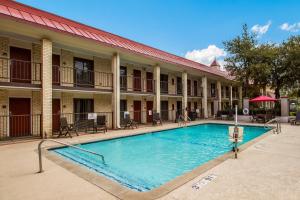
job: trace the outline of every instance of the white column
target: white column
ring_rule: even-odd
[[[221,87],[222,89],[221,84],[221,82],[219,81],[217,81],[217,88],[218,96],[217,94],[218,100],[218,109],[216,110],[222,110],[222,103],[221,105],[222,97],[222,92]]]
[[[240,86],[238,87],[238,91],[239,95],[238,93],[239,97],[239,100],[238,107],[241,109],[243,105],[243,96],[242,91],[243,93],[242,88],[242,86]]]
[[[112,58],[112,63],[113,81],[113,92],[112,96],[113,118],[113,128],[116,129],[120,128],[120,57],[119,53],[115,53]]]
[[[155,109],[157,113],[160,113],[160,102],[161,104],[160,95],[161,95],[160,88],[160,67],[159,65],[155,65],[154,68],[154,75],[155,89],[154,106],[154,111]]]
[[[281,108],[281,116],[289,116],[289,102],[287,97],[282,97],[280,98]]]
[[[202,101],[202,105],[204,118],[208,118],[207,100],[207,77],[205,76],[203,77],[202,78],[202,91],[203,89],[202,94],[203,94]]]
[[[183,95],[182,100],[182,104],[184,111],[184,117],[186,122],[187,118],[187,72],[183,72],[182,75],[182,91]]]
[[[41,51],[42,61],[42,72],[41,70],[42,78],[42,93],[41,91],[42,98],[41,96],[42,102],[42,133],[43,137],[52,135],[52,43],[50,40],[46,39],[41,39],[42,45]]]
[[[230,94],[230,98],[229,96],[230,100],[230,107],[232,110],[233,106],[233,96],[232,89],[232,85],[230,85],[229,88]]]

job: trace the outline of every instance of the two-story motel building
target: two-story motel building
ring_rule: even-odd
[[[45,133],[49,135],[58,130],[61,116],[66,116],[70,123],[86,117],[87,113],[95,113],[106,116],[107,123],[110,128],[119,128],[122,123],[124,112],[129,112],[132,118],[142,124],[152,123],[152,112],[159,112],[164,121],[173,121],[176,115],[183,110],[189,112],[197,110],[197,118],[207,118],[213,116],[217,111],[234,104],[240,104],[242,97],[242,90],[231,78],[226,72],[222,71],[215,61],[209,66],[204,65],[95,28],[16,2],[0,0],[0,139],[24,136],[39,136]]]

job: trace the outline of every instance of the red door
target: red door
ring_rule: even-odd
[[[60,99],[53,99],[52,106],[52,124],[53,132],[55,132],[59,131],[60,127]]]
[[[147,108],[147,123],[151,123],[152,121],[153,113],[152,109],[153,111],[153,101],[147,101],[147,106],[146,104]],[[151,116],[150,114],[151,112]]]
[[[10,47],[10,53],[11,63],[10,67],[11,73],[11,81],[14,82],[27,83],[31,83],[31,52],[29,49],[25,49],[16,47]]]
[[[141,71],[139,70],[134,70],[133,73],[133,90],[136,91],[141,91]]]
[[[153,73],[149,72],[147,72],[146,75],[146,82],[147,92],[153,92],[153,84],[154,86],[153,81]]]
[[[31,135],[31,117],[30,113],[31,103],[29,98],[10,98],[9,101],[10,121],[10,137],[18,137],[27,136]]]
[[[134,101],[134,121],[139,122],[140,124],[141,120],[141,101]]]
[[[52,79],[53,85],[59,85],[60,83],[60,56],[58,55],[53,54],[52,57]]]

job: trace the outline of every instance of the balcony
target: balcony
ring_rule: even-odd
[[[165,95],[182,96],[182,86],[181,84],[169,83],[169,81],[160,81],[160,86],[161,94]]]
[[[52,72],[52,81],[54,88],[59,86],[66,87],[87,88],[92,88],[100,90],[112,90],[113,84],[113,74],[111,73],[98,71],[94,71],[82,69],[53,65]]]
[[[152,79],[147,79],[139,77],[130,76],[126,76],[122,75],[121,77],[120,75],[120,88],[121,92],[125,92],[140,93],[138,92],[147,93],[153,93],[155,92],[154,88],[155,90],[154,80]]]
[[[35,86],[33,85],[40,87],[41,81],[41,76],[42,64],[40,63],[28,61],[18,60],[6,58],[0,58],[0,84],[4,85],[19,86]]]

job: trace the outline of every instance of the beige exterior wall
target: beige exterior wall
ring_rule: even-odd
[[[4,117],[8,115],[9,105],[8,91],[6,90],[0,90],[0,135],[7,136],[8,134],[8,132],[9,126],[7,117]]]
[[[42,65],[41,49],[41,45],[39,44],[34,44],[33,42],[32,47],[32,62],[33,62],[31,66],[32,76],[32,84],[41,84],[41,79],[42,79],[41,75]]]
[[[41,118],[36,116],[42,113],[42,105],[41,92],[39,91],[33,91],[32,94],[31,106],[32,106],[33,121],[32,126],[33,124],[32,131],[34,135],[36,135],[40,132],[41,128]]]
[[[176,94],[176,88],[177,76],[173,74],[169,73],[168,76],[168,93],[171,94]],[[173,82],[174,84],[171,83]],[[180,78],[180,75],[179,76]]]
[[[72,87],[73,85],[73,66],[74,66],[73,62],[73,52],[61,49],[61,56],[60,60],[61,64],[60,74],[61,84],[63,86],[67,86]]]
[[[112,66],[111,59],[106,59],[98,57],[94,57],[94,69],[95,71],[94,76],[94,80],[95,88],[103,89],[107,89],[107,86],[112,86],[113,77],[110,75],[108,74],[112,73],[111,64]]]
[[[110,128],[112,128],[112,106],[111,97],[113,95],[107,94],[108,95],[100,94],[95,94],[94,97],[94,112],[99,113],[99,115],[103,115],[106,116],[107,126]]]
[[[7,79],[9,76],[9,69],[8,60],[4,59],[9,57],[9,39],[5,37],[0,37],[0,57],[5,58],[0,60],[0,81],[3,82],[9,82],[9,79]]]

